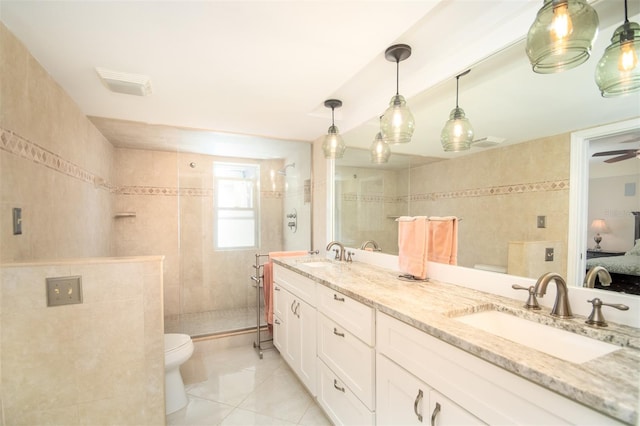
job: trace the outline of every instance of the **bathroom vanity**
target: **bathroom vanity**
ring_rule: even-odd
[[[394,271],[362,263],[336,262],[317,258],[274,258],[275,341],[283,356],[332,420],[336,424],[556,424],[637,424],[640,381],[640,329],[611,323],[607,328],[597,329],[586,326],[584,317],[561,320],[550,317],[548,308],[535,312],[524,309],[521,301],[437,281],[421,283],[400,281]],[[489,330],[471,315],[484,312],[495,313],[503,322],[516,324],[523,320],[544,331],[524,332],[525,340],[518,344]],[[542,336],[542,346],[548,344],[546,333],[569,333],[580,340],[562,354],[563,336],[557,347],[537,349],[526,340]],[[291,347],[299,356],[297,361],[288,355]],[[300,330],[303,314],[307,318]],[[584,358],[573,357],[579,351]]]

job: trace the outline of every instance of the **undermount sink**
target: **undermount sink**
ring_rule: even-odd
[[[488,310],[454,318],[455,320],[469,325],[479,329],[558,358],[575,363],[583,363],[620,349],[620,347],[588,337],[515,316],[511,314],[495,310]]]
[[[327,266],[330,263],[326,261],[311,261],[309,262],[303,262],[300,264],[314,268]]]

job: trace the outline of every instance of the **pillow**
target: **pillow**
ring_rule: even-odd
[[[633,255],[640,256],[640,239],[638,240],[636,240],[635,245],[632,249],[628,251],[625,255]]]

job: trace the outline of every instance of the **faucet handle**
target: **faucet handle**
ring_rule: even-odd
[[[524,307],[528,309],[539,310],[541,309],[538,303],[535,293],[535,286],[525,287],[515,284],[511,287],[517,290],[524,290],[528,291],[529,295]]]
[[[319,254],[319,250],[317,249],[315,250],[309,250],[308,253],[310,255],[317,255]]]
[[[340,250],[338,249],[333,249],[334,253],[335,253],[334,260],[340,260]]]
[[[356,254],[355,253],[350,251],[348,251],[347,254],[346,262],[350,263],[353,262],[352,256]]]
[[[608,306],[613,307],[620,310],[627,310],[630,308],[626,305],[622,304],[615,304],[603,303],[599,298],[595,298],[586,302],[593,304],[593,309],[587,320],[585,321],[587,324],[596,326],[600,327],[604,327],[608,326],[607,322],[606,322],[601,310],[601,306]]]

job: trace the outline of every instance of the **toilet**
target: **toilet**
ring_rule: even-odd
[[[188,401],[179,367],[190,358],[194,350],[194,345],[189,335],[183,334],[164,334],[165,362],[165,392],[166,414],[170,414],[181,409],[186,405]]]

